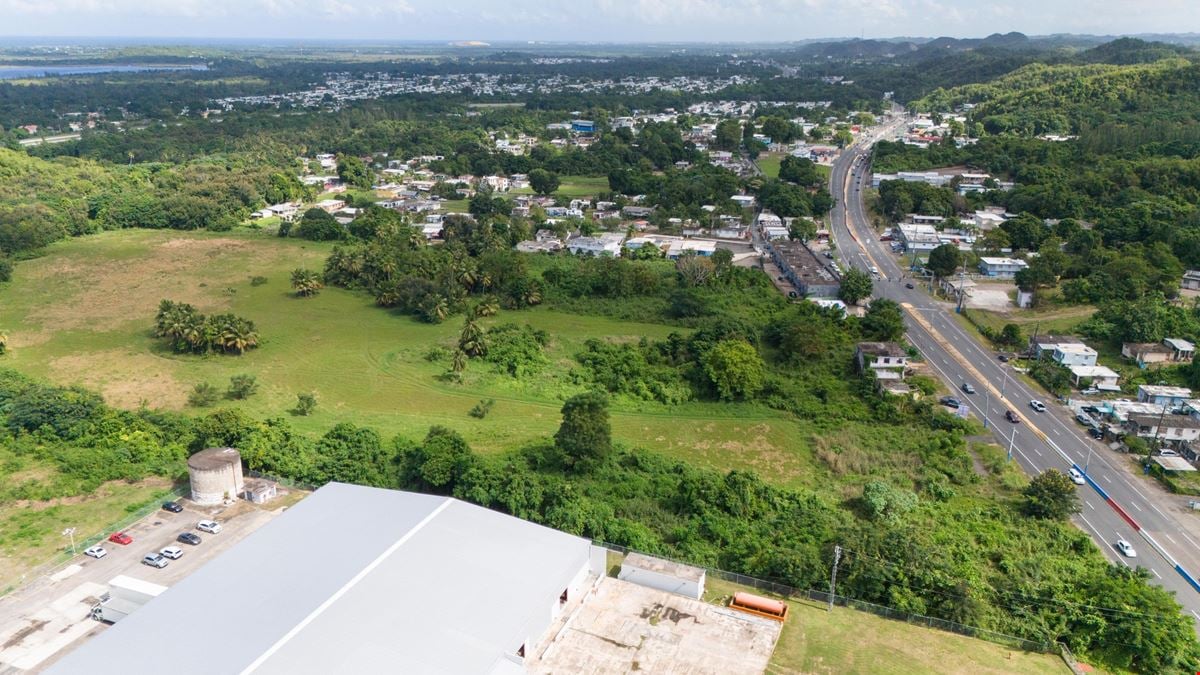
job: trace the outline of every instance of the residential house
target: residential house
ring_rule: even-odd
[[[742,208],[750,208],[754,206],[755,202],[755,197],[751,195],[733,195],[729,199]]]
[[[1200,270],[1188,270],[1183,275],[1181,283],[1181,288],[1185,290],[1200,290]]]
[[[1163,343],[1172,350],[1170,360],[1178,362],[1188,362],[1192,361],[1195,353],[1195,345],[1189,341],[1176,338],[1164,338]]]
[[[1137,389],[1137,401],[1142,402],[1148,402],[1156,405],[1173,409],[1180,406],[1193,396],[1190,388],[1159,385],[1139,385]]]
[[[1028,264],[1023,260],[1005,257],[980,257],[979,268],[981,273],[988,277],[993,278],[1009,279],[1014,278],[1017,272],[1027,268]]]
[[[711,240],[681,239],[671,242],[665,254],[668,259],[676,260],[685,254],[689,252],[701,257],[708,257],[712,256],[716,249],[716,242]]]
[[[1200,436],[1200,420],[1188,415],[1159,414],[1155,415],[1130,414],[1124,426],[1130,432],[1141,438],[1156,440],[1171,445],[1196,441]]]
[[[567,244],[567,248],[572,254],[581,255],[619,257],[624,235],[617,233],[601,233],[596,236],[583,236],[570,239]]]
[[[622,215],[628,218],[648,218],[654,213],[654,207],[632,206],[626,206],[620,210]]]
[[[870,373],[880,391],[896,395],[907,395],[911,393],[911,389],[904,381],[908,365],[908,355],[900,344],[889,342],[860,342],[856,347],[855,358],[859,371],[865,374]]]
[[[1123,357],[1135,362],[1139,367],[1144,368],[1152,364],[1161,363],[1169,361],[1173,350],[1165,344],[1157,343],[1123,343],[1121,353]]]
[[[1061,343],[1056,345],[1051,353],[1052,360],[1066,367],[1077,366],[1096,366],[1098,354],[1096,350],[1081,343]]]
[[[1083,387],[1087,384],[1103,391],[1120,391],[1118,373],[1104,366],[1092,365],[1069,365],[1067,367],[1071,374],[1072,384],[1079,388]]]

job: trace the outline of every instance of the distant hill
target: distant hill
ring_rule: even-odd
[[[1086,63],[1105,63],[1119,65],[1125,65],[1154,62],[1167,58],[1189,54],[1192,50],[1183,46],[1158,42],[1149,42],[1135,38],[1119,38],[1078,54],[1077,60]]]

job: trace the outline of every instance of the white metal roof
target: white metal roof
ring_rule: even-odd
[[[330,483],[120,622],[60,660],[49,672],[104,674],[169,670],[174,675],[210,675],[214,673],[507,673],[504,661],[547,622],[552,603],[589,561],[590,541],[445,497]]]

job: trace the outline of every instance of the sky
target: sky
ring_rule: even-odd
[[[770,42],[829,37],[868,37],[923,36],[980,37],[997,32],[1019,31],[1031,35],[1058,33],[1116,34],[1200,32],[1200,11],[1195,0],[0,0],[0,36],[106,36],[305,39],[664,42]]]

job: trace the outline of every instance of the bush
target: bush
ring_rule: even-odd
[[[239,374],[231,377],[230,384],[227,394],[230,398],[241,400],[247,398],[257,392],[258,386],[255,376],[250,374]]]
[[[12,280],[13,264],[11,260],[4,257],[0,257],[0,282],[6,282]]]
[[[251,278],[250,283],[253,287],[261,286],[267,283],[268,279],[264,276],[255,275]]]
[[[315,409],[317,405],[317,401],[313,393],[302,393],[297,395],[297,403],[294,411],[297,415],[306,416],[312,413]]]
[[[220,397],[220,391],[213,385],[207,382],[203,382],[195,385],[193,389],[188,396],[188,404],[193,407],[207,407],[212,405],[218,401]]]
[[[494,405],[495,399],[483,399],[478,403],[469,411],[469,415],[478,419],[484,419]]]

